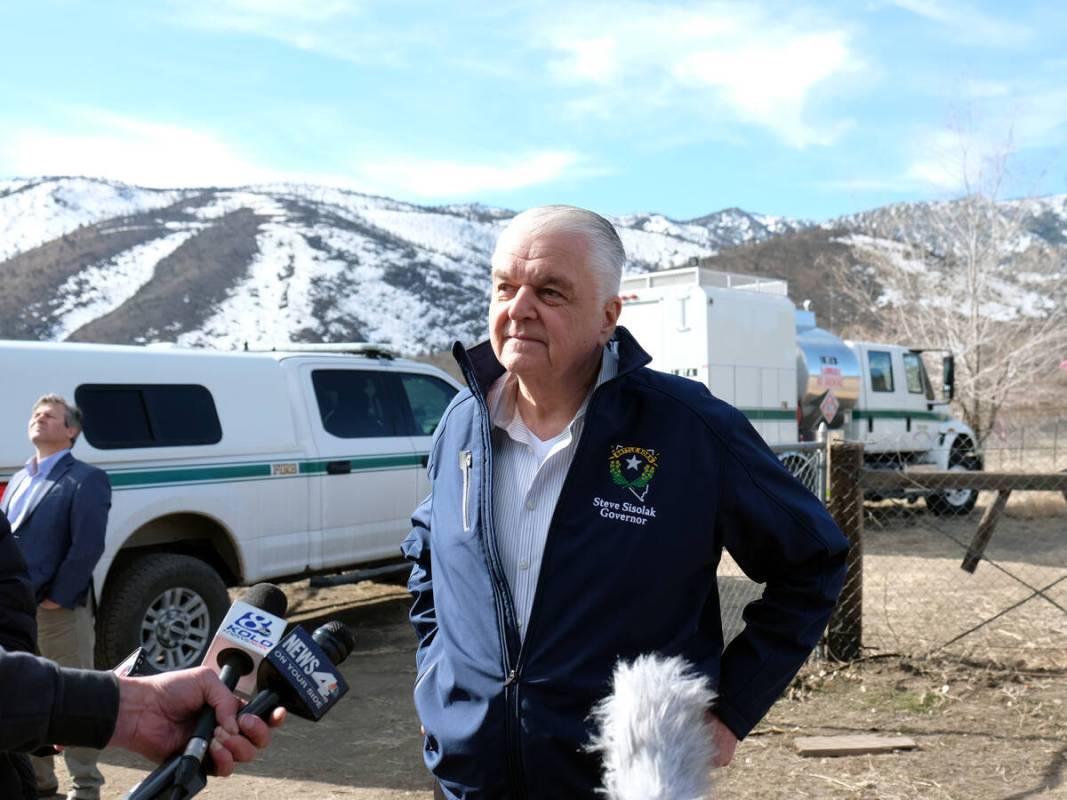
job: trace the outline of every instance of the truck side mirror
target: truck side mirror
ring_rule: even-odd
[[[954,397],[954,356],[950,354],[943,358],[942,365],[943,369],[942,380],[942,391],[945,402],[951,402]]]

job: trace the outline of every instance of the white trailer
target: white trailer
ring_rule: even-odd
[[[972,429],[950,415],[952,356],[945,357],[946,398],[936,399],[919,350],[898,345],[844,340],[816,326],[813,312],[794,308],[785,281],[691,267],[623,277],[622,286],[623,312],[620,320],[653,357],[652,367],[703,382],[717,396],[741,410],[769,445],[779,445],[814,440],[820,424],[843,433],[846,439],[863,442],[868,465],[896,469],[982,469]],[[926,494],[927,505],[937,513],[968,513],[978,497],[974,490]]]

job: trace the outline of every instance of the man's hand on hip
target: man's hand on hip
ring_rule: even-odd
[[[53,610],[61,608],[61,605],[50,599],[45,599],[40,603],[40,607],[47,610]]]
[[[713,751],[712,766],[717,768],[726,766],[732,761],[738,742],[737,736],[711,712],[707,712],[705,718],[710,728]]]

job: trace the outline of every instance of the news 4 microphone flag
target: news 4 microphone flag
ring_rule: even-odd
[[[298,692],[312,719],[318,721],[350,688],[338,669],[330,660],[322,649],[304,629],[296,626],[265,658],[287,681],[294,690]]]

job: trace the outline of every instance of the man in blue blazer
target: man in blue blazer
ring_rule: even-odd
[[[112,491],[106,473],[74,458],[70,451],[82,429],[81,415],[77,408],[57,395],[45,395],[34,404],[29,424],[29,438],[35,449],[34,455],[10,481],[0,506],[7,518],[28,568],[37,602],[38,647],[42,655],[66,667],[93,668],[94,633],[92,572],[103,551]],[[99,800],[103,777],[96,765],[96,750],[71,747],[63,752],[73,785],[67,800]],[[47,797],[59,788],[51,757],[34,759],[38,794]]]

